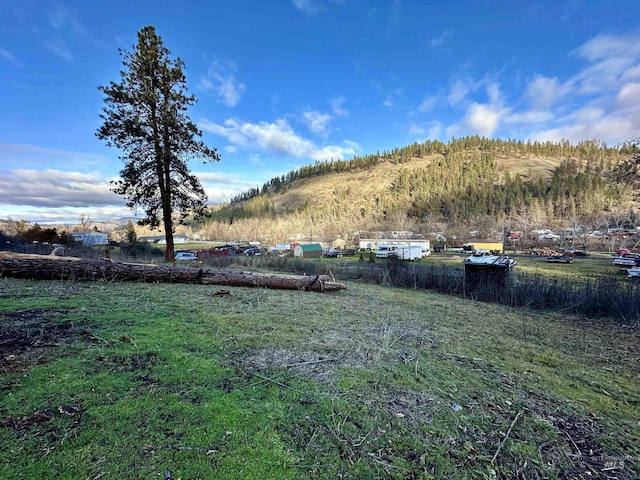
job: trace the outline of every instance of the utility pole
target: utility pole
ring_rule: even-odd
[[[502,236],[502,251],[503,257],[506,253],[506,243],[509,232],[509,228],[507,224],[506,223],[503,227]]]

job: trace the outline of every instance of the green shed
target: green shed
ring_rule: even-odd
[[[316,243],[310,244],[298,244],[294,249],[294,257],[303,257],[308,258],[321,257],[323,254],[323,249],[321,245]]]

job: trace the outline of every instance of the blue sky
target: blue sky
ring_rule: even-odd
[[[121,59],[117,49],[131,50],[142,27],[153,24],[172,54],[185,62],[188,88],[199,100],[189,114],[203,131],[204,143],[219,150],[222,161],[207,165],[195,162],[192,166],[214,204],[303,165],[330,158],[346,159],[430,139],[443,140],[474,134],[488,137],[558,141],[596,139],[614,145],[640,135],[640,4],[635,0],[522,1],[518,0],[301,0],[79,1],[0,0],[0,217],[45,222],[75,222],[82,216],[97,220],[131,215],[123,199],[109,191],[109,180],[116,178],[123,165],[116,149],[106,147],[95,135],[104,98],[97,87],[120,79]]]

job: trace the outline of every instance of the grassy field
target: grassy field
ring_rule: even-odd
[[[52,282],[0,279],[0,478],[121,479],[203,479],[520,478],[636,478],[640,470],[640,350],[638,328],[554,314],[517,310],[433,293],[349,282],[348,290],[333,294],[192,285]]]
[[[587,257],[575,257],[573,264],[560,264],[548,263],[545,256],[521,255],[514,256],[518,263],[517,271],[533,274],[538,274],[551,277],[570,277],[578,279],[591,279],[605,275],[615,275],[621,277],[626,274],[626,269],[621,269],[613,266],[612,262],[614,254],[610,253],[594,252]],[[459,254],[445,253],[443,254],[434,254],[419,261],[418,264],[442,264],[463,269],[462,260],[469,254]],[[198,250],[211,248],[210,244],[194,243],[176,245],[176,250]],[[359,253],[352,257],[326,258],[321,259],[328,263],[347,263],[359,261]],[[362,257],[366,263],[369,259],[369,255],[366,251]],[[378,262],[384,261],[378,258]],[[159,246],[160,251],[163,246]]]
[[[614,254],[595,253],[585,257],[575,257],[574,262],[569,264],[548,263],[546,256],[522,255],[511,256],[518,262],[515,272],[523,272],[529,274],[537,274],[552,277],[583,279],[593,279],[601,276],[612,275],[621,276],[626,275],[626,269],[617,268],[612,263]],[[447,253],[443,254],[433,254],[420,260],[415,264],[440,264],[461,269],[465,268],[462,262],[469,254],[458,254]],[[323,260],[329,262],[359,262],[359,255],[352,257],[332,258]],[[364,254],[363,261],[368,261],[368,254]],[[377,259],[378,263],[384,262],[384,259]]]
[[[522,255],[512,256],[517,262],[516,272],[522,272],[530,274],[538,274],[551,277],[570,277],[578,279],[593,278],[605,275],[621,275],[626,274],[626,270],[615,267],[612,263],[613,255],[600,254],[587,257],[576,257],[573,263],[567,264],[549,263],[545,256]],[[424,258],[423,262],[441,262],[451,266],[463,267],[462,262],[464,255],[444,255],[436,256]]]

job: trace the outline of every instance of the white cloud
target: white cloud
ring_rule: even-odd
[[[343,108],[343,106],[347,99],[344,97],[340,96],[331,100],[330,103],[333,113],[337,116],[349,116],[349,111]]]
[[[640,105],[640,83],[629,83],[622,86],[616,97],[616,102],[620,107],[625,108],[636,105]]]
[[[531,138],[537,140],[559,141],[564,139],[574,142],[587,139],[597,139],[609,144],[616,144],[636,136],[640,126],[640,106],[632,105],[630,111],[616,111],[608,112],[597,107],[589,106],[578,110],[558,120],[558,127],[532,132]]]
[[[500,85],[496,82],[490,82],[486,78],[476,85],[485,84],[488,103],[484,103],[472,102],[467,104],[465,114],[461,121],[448,127],[447,132],[447,136],[456,136],[476,134],[487,137],[491,137],[499,128],[501,123],[511,110],[503,106],[504,100],[500,89]]]
[[[588,41],[573,51],[572,53],[591,62],[597,62],[605,59],[612,58],[632,57],[640,54],[640,42],[639,44],[640,35],[600,35]]]
[[[4,205],[0,204],[0,210],[4,214],[3,218],[10,218],[14,220],[24,220],[42,225],[61,225],[72,226],[77,224],[81,218],[85,218],[89,217],[93,222],[108,221],[133,217],[134,213],[129,209],[124,206],[100,207],[93,206],[89,207],[85,206],[81,207],[57,207],[52,209],[47,207],[19,206],[13,205]]]
[[[248,181],[243,178],[240,178],[234,175],[228,175],[210,172],[193,172],[199,179],[208,198],[208,204],[215,204],[228,201],[233,197],[256,186],[255,182]]]
[[[603,93],[619,87],[621,82],[621,78],[626,72],[637,70],[640,59],[640,34],[635,35],[600,35],[590,40],[573,51],[572,54],[587,61],[589,65],[570,79],[567,83],[575,93],[585,95]]]
[[[503,101],[502,95],[500,89],[500,85],[496,82],[492,82],[487,85],[486,89],[488,100],[491,105],[502,105]]]
[[[487,137],[491,137],[498,127],[500,122],[501,116],[500,110],[490,105],[473,103],[468,109],[463,121],[466,126],[470,131],[472,133]]]
[[[237,67],[232,61],[221,59],[215,59],[210,65],[206,76],[201,78],[199,84],[199,88],[205,91],[212,91],[229,107],[234,107],[240,100],[243,94],[246,90],[246,86],[236,79]]]
[[[279,119],[272,123],[262,122],[257,124],[239,121],[235,119],[228,119],[221,125],[205,120],[199,123],[199,127],[203,130],[223,137],[233,144],[245,148],[256,148],[274,153],[301,158],[310,158],[316,160],[324,160],[330,158],[341,159],[357,153],[359,146],[354,142],[345,141],[342,146],[334,145],[319,147],[313,142],[298,135],[284,119]]]
[[[10,171],[0,171],[0,204],[29,205],[29,206],[54,208],[61,207],[80,207],[114,205],[122,202],[117,195],[110,191],[109,179],[96,174],[63,171],[50,169],[43,170],[15,169]]]
[[[549,110],[556,118],[553,122],[532,132],[531,137],[535,139],[554,140],[566,139],[575,142],[587,139],[597,139],[609,144],[616,144],[638,135],[640,127],[640,53],[640,35],[598,35],[570,53],[574,56],[585,61],[587,65],[562,83],[557,80],[538,77],[531,83],[528,92],[529,97],[538,101],[532,105],[551,107],[555,106],[560,98],[564,99],[563,105]]]
[[[22,64],[8,51],[4,49],[0,48],[0,57],[4,58],[10,62],[16,65],[21,66]]]
[[[640,64],[633,66],[628,69],[621,75],[620,79],[622,82],[626,82],[638,79],[640,78]]]
[[[341,160],[354,155],[359,151],[359,146],[354,142],[345,142],[344,146],[335,145],[331,145],[320,148],[313,153],[312,158],[319,161],[330,160]]]
[[[426,133],[426,129],[414,123],[411,123],[409,127],[409,134],[411,135],[418,136],[422,135]]]
[[[74,55],[70,45],[77,46],[82,42],[83,44],[88,43],[95,45],[103,45],[102,42],[92,35],[90,31],[78,19],[75,12],[58,2],[55,2],[53,8],[48,14],[48,27],[44,42],[46,48],[59,57],[69,62],[74,60]]]
[[[310,131],[317,134],[321,134],[326,132],[328,128],[328,124],[331,119],[330,115],[321,113],[316,111],[307,111],[303,113],[303,118],[306,124]]]
[[[616,144],[628,138],[635,137],[640,128],[640,35],[599,35],[572,51],[570,55],[584,61],[584,65],[565,79],[538,74],[531,77],[524,89],[522,99],[526,101],[528,109],[516,110],[515,105],[505,107],[506,101],[500,91],[499,84],[487,77],[478,81],[458,76],[451,78],[448,99],[450,106],[465,108],[462,119],[448,127],[446,131],[449,136],[476,134],[491,136],[499,133],[511,136],[522,136],[522,128],[530,127],[529,139],[558,141],[565,139],[575,142],[587,139],[598,139],[610,144]],[[486,86],[487,102],[477,100],[477,90],[482,86]]]
[[[73,61],[73,56],[71,52],[63,40],[59,38],[53,38],[45,44],[46,48],[50,50],[54,54],[59,57],[67,61]]]
[[[244,147],[253,146],[276,153],[301,157],[307,157],[315,148],[312,142],[297,135],[284,119],[277,120],[273,123],[262,122],[258,124],[242,123],[234,119],[228,119],[221,125],[206,121],[200,125],[203,130],[225,137],[233,144]]]
[[[434,107],[436,105],[437,99],[435,96],[425,96],[420,104],[417,108],[416,111],[420,113],[425,113],[431,111]]]
[[[459,78],[454,78],[450,87],[450,91],[448,97],[447,96],[448,101],[451,106],[456,106],[462,103],[465,99],[470,90],[468,83]]]
[[[259,154],[253,153],[255,154],[251,154],[248,159],[251,164],[259,166],[264,166],[264,163],[261,158]]]
[[[543,110],[552,106],[558,98],[567,93],[566,89],[558,84],[558,79],[545,77],[537,74],[527,87],[525,95],[530,101],[533,108],[537,110]]]
[[[582,0],[569,0],[564,7],[564,11],[562,14],[561,19],[564,21],[570,21],[574,14],[579,11],[582,6]]]
[[[427,126],[423,126],[413,123],[410,124],[409,129],[409,134],[417,138],[417,141],[434,140],[439,139],[442,133],[442,124],[437,121],[429,122]]]
[[[98,168],[108,163],[108,159],[104,156],[95,154],[90,154],[54,149],[44,148],[32,145],[22,144],[0,144],[0,155],[3,167],[8,168],[35,168],[44,165],[54,165],[56,169],[65,170],[87,170],[87,168]]]
[[[235,176],[231,175],[227,175],[219,173],[213,172],[208,172],[194,171],[192,172],[203,184],[206,183],[210,184],[213,183],[217,184],[234,185],[248,185],[248,182]]]
[[[473,102],[468,104],[465,115],[460,124],[450,127],[450,131],[457,133],[468,134],[476,134],[487,137],[491,137],[498,129],[502,120],[508,115],[509,109],[503,107],[504,101],[502,94],[500,90],[500,85],[496,82],[489,82],[485,79],[480,83],[486,83],[486,92],[488,103],[481,103]]]
[[[504,119],[505,124],[529,124],[544,123],[553,120],[554,116],[551,112],[547,111],[539,111],[536,110],[532,111],[528,111],[507,115]]]
[[[442,126],[441,122],[435,121],[431,122],[431,123],[427,133],[427,139],[435,140],[440,138],[442,131]]]
[[[318,5],[312,0],[292,0],[291,2],[294,7],[304,13],[305,15],[312,16],[318,13],[320,9]]]
[[[59,222],[63,223],[76,220],[83,214],[89,213],[93,220],[111,219],[130,216],[131,212],[124,206],[125,198],[110,191],[110,179],[97,173],[88,173],[70,172],[51,169],[47,170],[16,169],[8,171],[0,169],[0,209],[3,219],[7,217],[42,222]],[[228,200],[234,196],[256,185],[236,176],[210,172],[191,172],[198,177],[209,198],[209,203],[217,203]]]
[[[594,139],[601,140],[608,144],[607,139],[616,138],[620,138],[620,133],[626,131],[630,133],[625,138],[631,138],[631,134],[636,132],[632,131],[629,122],[623,119],[612,119],[588,124],[580,123],[569,124],[563,127],[549,129],[534,133],[531,138],[535,140],[546,141],[555,141],[568,140],[574,142],[586,139]],[[614,139],[613,144],[618,143]]]
[[[387,95],[385,99],[382,104],[384,106],[388,108],[390,108],[396,106],[398,97],[402,94],[402,88],[398,88],[393,91],[387,94]]]
[[[438,36],[433,38],[429,40],[429,45],[433,47],[439,47],[443,45],[448,37],[453,34],[450,30],[445,30],[442,34]]]
[[[604,112],[601,108],[599,108],[592,106],[586,106],[569,114],[563,119],[564,121],[582,123],[588,123],[597,121],[603,116]]]
[[[270,110],[275,114],[273,115],[278,115],[280,102],[281,100],[279,96],[277,95],[272,95],[271,98],[271,106]]]
[[[68,31],[74,35],[81,36],[85,34],[85,29],[81,22],[77,20],[76,16],[72,11],[60,4],[56,4],[55,8],[50,15],[50,25],[56,29],[61,30]]]

